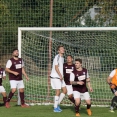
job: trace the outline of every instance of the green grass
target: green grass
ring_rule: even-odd
[[[52,105],[46,106],[42,105],[38,106],[32,106],[29,108],[22,108],[19,106],[17,106],[13,103],[11,103],[11,107],[9,108],[8,109],[3,106],[0,107],[0,116],[3,117],[3,116],[6,117],[75,117],[74,107],[72,106],[62,106],[60,107],[64,110],[60,113],[54,113],[53,111],[53,107]],[[109,112],[109,108],[103,107],[92,107],[91,110],[92,108],[92,113],[93,113],[91,117],[116,117],[117,115],[117,110],[115,110],[115,113],[111,113]],[[80,113],[81,117],[89,117],[86,112],[86,107],[81,107],[80,109]]]

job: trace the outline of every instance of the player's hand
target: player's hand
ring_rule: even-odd
[[[82,85],[85,83],[82,81],[78,81],[77,84]]]
[[[20,74],[18,72],[14,72],[12,73],[16,76]]]
[[[89,88],[90,92],[94,92],[93,91],[92,87]]]
[[[63,80],[63,77],[60,77],[60,80]]]
[[[26,77],[26,80],[29,81],[29,79],[30,78]]]

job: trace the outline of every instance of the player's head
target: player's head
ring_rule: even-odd
[[[12,53],[13,57],[18,57],[19,55],[19,51],[16,47],[15,49],[13,49]]]
[[[75,59],[75,65],[76,69],[78,69],[82,67],[82,59],[78,58],[79,59]]]
[[[63,46],[61,45],[57,47],[57,50],[59,54],[64,54],[64,50],[65,51]]]
[[[67,58],[67,63],[72,63],[73,61],[73,57],[70,55],[68,55]]]

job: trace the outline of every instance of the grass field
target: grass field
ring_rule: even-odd
[[[15,103],[11,103],[11,107],[8,109],[3,106],[0,107],[0,117],[75,117],[74,108],[73,106],[62,106],[60,107],[64,110],[60,113],[54,113],[53,110],[53,106],[51,105],[47,106],[46,104],[46,106],[42,105],[38,106],[32,106],[29,108],[21,108],[20,106],[16,106]],[[91,117],[117,117],[117,110],[115,110],[115,113],[111,113],[109,112],[109,108],[103,107],[92,107],[91,110],[92,108],[92,113],[93,113]],[[83,117],[88,117],[87,113],[86,112],[86,107],[81,107],[80,110],[80,116]]]

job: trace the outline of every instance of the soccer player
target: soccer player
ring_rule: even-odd
[[[63,46],[58,46],[57,50],[58,52],[58,53],[55,57],[53,61],[53,64],[51,74],[50,73],[51,83],[52,89],[54,89],[56,93],[54,99],[54,112],[60,112],[62,111],[59,106],[60,102],[62,101],[65,96],[66,92],[66,87],[65,83],[63,79],[63,66],[64,60],[63,56],[64,52],[65,51]],[[62,88],[62,92],[61,94],[61,90]]]
[[[0,93],[2,94],[3,98],[4,106],[6,103],[6,101],[7,97],[5,89],[2,85],[2,79],[6,79],[6,74],[4,68],[3,69],[0,62]]]
[[[112,99],[110,108],[110,112],[114,112],[114,107],[117,107],[117,69],[114,69],[114,71],[113,69],[107,79],[107,81],[110,86],[111,90],[114,95],[113,99]]]
[[[10,102],[11,99],[16,91],[17,87],[19,90],[21,102],[21,107],[26,108],[24,107],[29,107],[29,106],[25,104],[24,97],[24,85],[22,77],[22,73],[24,75],[27,80],[29,80],[29,79],[25,71],[24,67],[24,63],[22,59],[22,58],[17,57],[19,56],[19,52],[18,49],[14,49],[12,52],[12,58],[7,61],[6,67],[5,71],[9,73],[9,78],[10,82],[11,90],[8,97],[6,101],[6,105],[5,103],[6,108],[9,108],[10,106],[9,102]]]
[[[75,108],[76,113],[78,113],[78,109],[79,107],[75,105],[75,101],[73,95],[73,89],[71,84],[70,83],[70,73],[72,73],[75,69],[75,64],[73,64],[73,57],[70,55],[68,55],[67,58],[67,62],[63,64],[63,69],[64,79],[66,86],[68,98],[73,104],[74,102]]]
[[[83,68],[82,65],[82,59],[78,58],[79,59],[75,59],[75,64],[76,70],[71,73],[70,76],[70,81],[72,85],[73,89],[73,94],[75,101],[75,103],[78,107],[80,104],[80,102],[81,98],[80,100],[81,94],[86,102],[87,106],[87,112],[89,116],[93,114],[92,113],[90,109],[91,105],[90,95],[89,94],[87,86],[88,85],[90,91],[92,92],[93,90],[91,86],[90,81],[89,75],[87,69]],[[78,113],[77,111],[76,116],[80,116],[79,111],[78,109]]]

